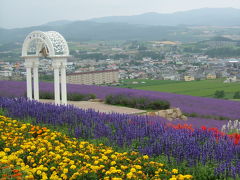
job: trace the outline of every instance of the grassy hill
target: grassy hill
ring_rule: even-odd
[[[187,82],[179,81],[157,80],[151,80],[137,79],[139,80],[133,79],[135,80],[124,80],[121,86],[122,87],[124,87],[136,89],[149,90],[154,91],[169,92],[178,94],[182,94],[195,96],[208,97],[214,97],[214,94],[216,90],[224,90],[226,95],[225,98],[232,99],[234,94],[236,91],[240,91],[240,83],[223,83],[223,79],[209,80],[195,81]],[[138,84],[133,84],[133,82],[138,82]]]

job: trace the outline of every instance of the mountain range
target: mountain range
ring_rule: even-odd
[[[21,43],[29,32],[36,30],[48,31],[51,30],[61,32],[68,41],[77,41],[100,40],[161,40],[165,39],[170,40],[188,41],[190,39],[195,41],[198,37],[193,37],[189,31],[189,26],[240,26],[240,9],[228,8],[202,8],[204,9],[199,9],[169,14],[151,13],[129,16],[115,16],[89,19],[85,21],[72,21],[64,20],[52,22],[37,26],[23,28],[9,29],[0,28],[0,42],[1,44],[19,41]]]
[[[155,25],[170,26],[184,25],[199,26],[236,26],[240,25],[240,9],[228,8],[200,8],[202,9],[197,9],[188,11],[172,13],[171,14],[149,13],[131,16],[114,16],[99,18],[91,19],[91,21],[104,23],[109,22],[117,22],[133,24]]]

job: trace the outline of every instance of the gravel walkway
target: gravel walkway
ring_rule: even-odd
[[[96,111],[107,113],[113,113],[130,114],[134,114],[143,113],[147,112],[145,110],[141,110],[132,108],[117,106],[105,104],[103,102],[99,102],[81,101],[68,101],[68,104],[83,109],[94,109]],[[40,102],[47,103],[54,103],[54,100],[51,100],[41,99]]]

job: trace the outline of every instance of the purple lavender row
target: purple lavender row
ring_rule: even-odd
[[[199,115],[208,116],[214,116],[228,118],[226,119],[231,120],[240,119],[240,102],[210,98],[199,97],[184,95],[180,95],[169,93],[158,92],[152,91],[138,90],[123,88],[108,87],[98,86],[78,85],[68,84],[67,87],[68,92],[73,92],[89,94],[89,93],[96,94],[98,98],[102,98],[102,99],[106,96],[110,94],[116,94],[123,93],[131,95],[140,96],[145,96],[156,99],[161,99],[169,101],[172,107],[178,107],[185,113],[195,113]],[[26,83],[18,81],[0,81],[0,96],[13,96],[18,97],[23,96],[26,91]],[[41,82],[40,85],[40,91],[53,92],[53,83]]]

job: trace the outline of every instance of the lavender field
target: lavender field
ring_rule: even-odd
[[[146,96],[150,98],[160,99],[164,99],[170,102],[172,107],[179,107],[184,113],[193,114],[198,114],[203,119],[213,119],[213,117],[216,117],[228,120],[240,119],[240,102],[218,99],[199,97],[184,95],[180,95],[169,93],[140,90],[123,88],[109,87],[89,85],[78,85],[68,84],[67,87],[68,92],[87,93],[85,94],[91,93],[96,94],[97,97],[102,99],[106,96],[110,94],[116,94],[123,93],[138,96]],[[26,82],[16,81],[0,81],[0,96],[17,97],[25,96],[24,95],[26,91]],[[40,85],[40,91],[53,92],[53,83],[41,82]]]
[[[225,179],[229,178],[236,179],[240,177],[240,165],[239,161],[240,147],[240,137],[238,134],[230,135],[220,132],[219,129],[231,119],[240,119],[240,102],[236,102],[232,101],[173,94],[121,88],[80,85],[68,85],[68,91],[76,93],[92,93],[101,99],[110,94],[116,94],[123,93],[136,96],[146,96],[150,98],[161,99],[169,101],[172,107],[180,107],[184,113],[197,114],[199,117],[189,117],[188,121],[178,120],[171,122],[161,117],[137,115],[130,115],[113,113],[109,114],[102,113],[91,110],[84,110],[71,106],[67,106],[46,104],[35,101],[30,101],[23,97],[26,91],[26,82],[0,81],[0,112],[8,116],[30,122],[36,125],[47,125],[56,130],[62,130],[70,136],[86,140],[94,140],[116,148],[138,151],[171,166],[177,166],[181,172],[192,174],[196,179]],[[40,91],[45,92],[53,92],[53,83],[40,82]],[[225,116],[226,120],[217,120],[212,118]],[[177,127],[184,124],[191,124],[192,127]],[[20,97],[18,98],[8,98],[10,97]]]

